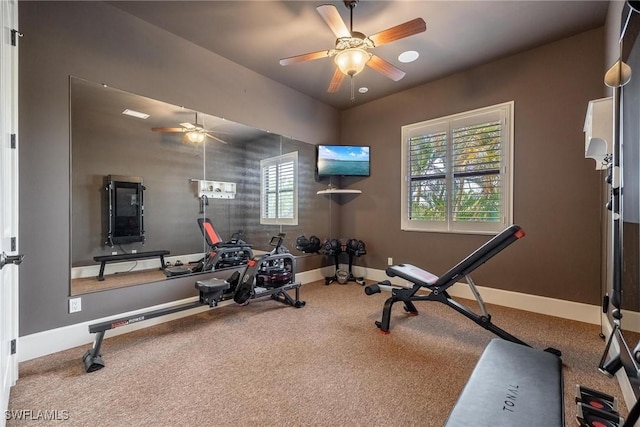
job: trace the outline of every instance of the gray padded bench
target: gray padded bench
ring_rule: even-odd
[[[445,427],[486,427],[493,426],[510,427],[545,427],[564,426],[564,415],[562,365],[561,359],[552,353],[497,338],[494,338],[484,351],[446,422]]]

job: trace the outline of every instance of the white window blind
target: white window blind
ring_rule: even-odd
[[[265,159],[260,162],[261,174],[261,224],[270,224],[297,225],[298,221],[297,216],[297,170],[298,152],[293,152],[281,156]]]
[[[402,127],[403,150],[402,217],[402,230],[410,230],[490,233],[500,231],[512,222],[511,190],[512,114],[513,102]]]

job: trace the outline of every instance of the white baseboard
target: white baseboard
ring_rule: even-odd
[[[168,303],[107,317],[84,322],[20,337],[18,344],[18,360],[21,362],[94,342],[94,336],[87,331],[89,325],[158,309],[162,309],[196,301],[196,297]],[[478,290],[486,303],[499,305],[593,324],[600,324],[601,308],[597,306],[514,292],[478,286]],[[204,306],[110,330],[106,337],[118,335],[209,310],[209,306]],[[334,274],[334,266],[296,273],[296,281],[304,284],[321,280]],[[363,276],[368,280],[380,281],[389,280],[395,284],[405,284],[403,279],[386,277],[385,271],[354,266],[353,273],[357,276]],[[460,282],[449,289],[449,293],[456,297],[474,299],[467,285]],[[638,328],[631,330],[640,331],[640,313],[625,313],[625,329]],[[220,307],[233,303],[232,299],[220,303]]]

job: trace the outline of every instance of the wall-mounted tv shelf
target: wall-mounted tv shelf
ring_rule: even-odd
[[[319,195],[323,195],[342,194],[361,194],[362,192],[361,190],[351,189],[344,189],[330,188],[325,190],[321,190],[316,193]]]

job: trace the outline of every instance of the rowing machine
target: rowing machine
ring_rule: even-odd
[[[208,305],[210,309],[217,306],[219,302],[232,299],[240,303],[236,296],[244,293],[243,287],[249,286],[249,293],[242,303],[247,303],[251,299],[270,297],[279,302],[298,308],[304,307],[305,302],[299,299],[299,290],[301,283],[295,281],[295,266],[294,259],[282,244],[284,233],[272,238],[270,242],[274,249],[268,254],[256,257],[250,260],[242,274],[236,271],[226,280],[214,278],[195,282],[195,287],[199,292],[199,300],[177,306],[136,314],[95,324],[89,325],[89,332],[96,334],[92,348],[86,351],[82,358],[86,372],[93,372],[102,369],[105,365],[100,352],[102,344],[106,331],[146,320]],[[263,274],[260,286],[256,286],[256,278]],[[287,293],[292,290],[296,291],[294,298]],[[271,280],[274,276],[278,280]]]
[[[249,300],[268,296],[280,302],[299,308],[305,306],[305,301],[300,300],[299,293],[300,283],[295,282],[295,259],[282,244],[285,236],[281,233],[271,239],[270,244],[274,248],[270,253],[255,257],[247,262],[247,267],[239,280],[233,297],[235,302],[239,304],[247,304]],[[289,289],[295,291],[295,297],[291,297],[288,293]]]

